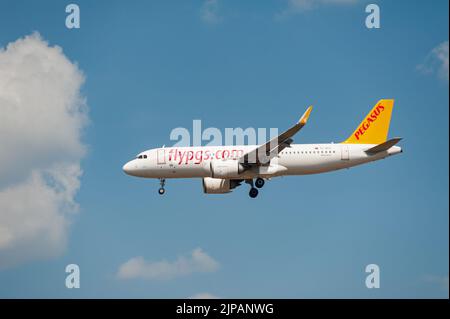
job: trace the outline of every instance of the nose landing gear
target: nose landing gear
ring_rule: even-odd
[[[165,184],[165,180],[164,178],[160,178],[160,189],[159,187],[158,192],[161,196],[162,195],[165,193],[165,187],[164,189]]]

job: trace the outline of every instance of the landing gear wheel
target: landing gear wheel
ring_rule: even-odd
[[[161,196],[162,195],[165,193],[164,185],[165,187],[165,180],[164,178],[160,178],[160,189],[159,187],[158,192]]]
[[[255,182],[255,186],[258,188],[262,188],[263,187],[265,183],[264,179],[260,178],[257,178]]]
[[[258,189],[254,188],[251,188],[249,194],[250,197],[252,198],[256,198],[258,194]]]

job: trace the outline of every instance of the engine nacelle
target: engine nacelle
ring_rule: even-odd
[[[238,160],[214,160],[216,161],[211,161],[210,164],[211,176],[214,178],[229,178],[238,177],[240,173],[244,172],[244,168],[241,163],[240,164]]]
[[[214,178],[206,177],[207,178],[203,178],[203,187],[204,193],[209,194],[222,194],[231,192],[232,189],[240,185],[240,181],[233,180],[227,179]]]

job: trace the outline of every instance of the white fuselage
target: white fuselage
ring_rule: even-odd
[[[231,179],[247,179],[259,177],[266,178],[287,175],[301,175],[322,173],[350,167],[378,160],[402,152],[400,146],[393,146],[387,150],[371,155],[365,151],[376,145],[368,144],[332,144],[293,144],[282,151],[276,157],[271,160],[269,165],[255,166],[237,176],[229,177]],[[172,147],[153,149],[142,152],[134,159],[125,164],[123,168],[127,174],[140,177],[151,178],[195,178],[212,177],[211,161],[236,160],[257,146],[251,145],[247,146],[216,146],[194,147]]]

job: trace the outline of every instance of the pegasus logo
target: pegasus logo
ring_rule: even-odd
[[[362,135],[368,130],[372,123],[376,121],[379,116],[381,112],[383,112],[385,108],[383,105],[379,104],[367,118],[363,122],[355,133],[354,135],[357,140],[359,140]]]

